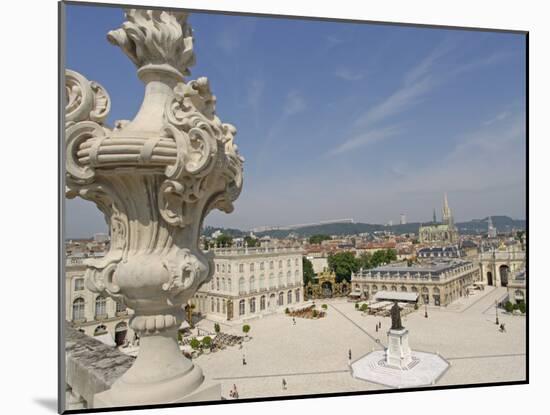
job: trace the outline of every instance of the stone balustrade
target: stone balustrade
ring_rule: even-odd
[[[109,389],[114,382],[131,367],[135,359],[120,352],[115,348],[106,345],[94,338],[86,335],[66,324],[65,329],[65,346],[66,358],[65,362],[66,382],[66,397],[65,408],[68,410],[93,408],[93,399],[96,394]]]

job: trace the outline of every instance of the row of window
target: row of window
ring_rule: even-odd
[[[285,305],[285,292],[280,292],[277,297],[273,293],[268,299],[266,295],[259,296],[259,311],[263,311],[268,307],[282,306]],[[257,297],[253,297],[247,300],[243,299],[239,300],[239,315],[244,315],[246,311],[246,302],[248,302],[248,309],[249,313],[255,313],[257,309]],[[226,300],[218,298],[210,298],[210,306],[211,312],[226,313]],[[290,289],[286,294],[286,304],[293,304],[293,293]],[[296,303],[300,302],[300,291],[298,288],[294,293],[294,300]]]
[[[226,272],[231,273],[231,264],[227,264],[227,268],[225,263],[216,263],[216,270],[219,274],[219,272]],[[268,261],[269,270],[273,270],[275,265],[275,261]],[[255,263],[249,263],[249,270],[254,273],[256,264]],[[259,269],[260,271],[265,269],[265,263],[268,262],[261,261],[259,264]],[[245,264],[238,264],[239,272],[244,272]],[[283,260],[278,260],[278,269],[283,269]],[[299,266],[299,259],[295,258],[294,262],[295,266]],[[287,267],[291,267],[291,261],[289,258],[287,261]]]
[[[85,320],[85,301],[81,296],[73,301],[72,308],[72,318],[74,321]],[[106,297],[100,295],[96,297],[95,301],[94,316],[96,319],[101,318],[105,318],[107,315],[107,301]],[[116,301],[116,313],[120,313],[126,311],[126,307],[123,303]]]
[[[285,283],[287,286],[293,283],[300,283],[300,274],[298,270],[295,270],[294,277],[294,281],[292,281],[292,275],[289,270],[286,275],[286,280],[283,281],[283,274],[281,271],[276,279],[274,274],[270,274],[268,282],[269,284],[269,288],[282,287]],[[232,292],[232,278],[217,277],[211,281],[211,290]],[[251,275],[248,279],[248,290],[253,291],[257,289],[261,290],[266,289],[266,280],[264,275],[260,275],[258,282],[258,287],[256,284],[256,277]],[[244,277],[240,277],[238,281],[238,288],[240,293],[247,291],[246,281]]]

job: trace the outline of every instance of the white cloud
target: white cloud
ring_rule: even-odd
[[[482,124],[487,126],[492,124],[503,120],[509,117],[510,115],[511,114],[507,111],[503,111],[505,112],[502,112],[484,122],[484,123]]]
[[[286,116],[291,116],[303,111],[308,107],[305,100],[299,92],[295,91],[292,91],[288,93],[285,101],[283,109],[283,114]]]
[[[370,144],[381,141],[399,134],[400,130],[395,126],[384,128],[381,129],[371,130],[364,133],[359,134],[350,138],[340,145],[330,151],[327,155],[336,155],[350,151],[362,146]]]
[[[335,72],[335,76],[346,81],[356,81],[364,79],[365,75],[364,73],[356,71],[353,71],[348,68],[344,67],[339,67]]]
[[[250,82],[247,92],[246,99],[247,104],[251,107],[256,107],[259,105],[265,86],[265,81],[256,79]]]

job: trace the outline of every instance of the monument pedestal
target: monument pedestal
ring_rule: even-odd
[[[388,332],[388,346],[386,352],[386,364],[389,366],[402,369],[407,368],[412,361],[411,348],[410,350],[408,339],[408,330],[404,328],[399,330],[391,329]]]

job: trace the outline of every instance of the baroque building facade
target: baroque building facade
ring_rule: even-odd
[[[86,257],[81,255],[67,256],[65,268],[65,316],[70,326],[92,337],[108,334],[107,338],[103,337],[104,342],[110,340],[118,346],[134,339],[134,333],[129,324],[129,320],[133,312],[122,303],[103,295],[92,292],[85,286],[85,279],[86,265],[84,264]],[[104,256],[104,253],[94,255],[98,258]]]
[[[419,242],[429,244],[456,244],[459,240],[459,234],[454,222],[452,211],[448,203],[447,195],[445,192],[442,214],[442,223],[437,223],[435,213],[434,214],[433,222],[428,225],[421,225],[419,229]]]
[[[214,320],[223,321],[240,321],[272,313],[278,310],[298,305],[303,302],[303,275],[302,260],[303,250],[298,247],[283,248],[279,247],[262,247],[252,248],[245,247],[241,248],[222,248],[213,250],[215,268],[212,280],[201,287],[190,301],[194,307],[194,311]]]
[[[353,292],[360,292],[363,298],[373,298],[377,291],[396,291],[417,293],[422,304],[432,304],[438,306],[446,306],[460,297],[467,295],[467,287],[480,280],[479,268],[469,261],[455,259],[453,260],[443,260],[436,262],[428,262],[410,266],[396,265],[388,265],[366,270],[362,269],[357,273],[353,273],[351,280]]]

